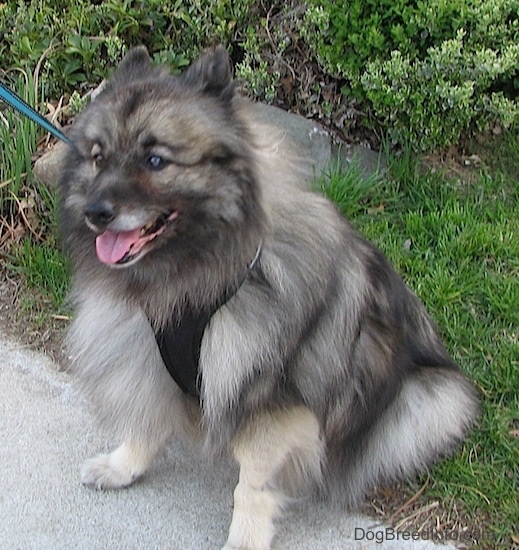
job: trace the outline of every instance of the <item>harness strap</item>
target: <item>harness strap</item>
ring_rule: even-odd
[[[205,329],[211,318],[219,307],[224,304],[220,304],[210,312],[195,313],[190,309],[184,312],[179,320],[174,319],[154,334],[164,363],[169,372],[182,391],[196,398],[200,398],[200,387],[199,364],[202,339]]]
[[[206,328],[216,311],[226,303],[236,293],[258,261],[263,243],[259,244],[255,257],[248,267],[243,279],[238,285],[227,290],[222,297],[213,307],[200,311],[195,311],[191,308],[186,308],[180,318],[174,316],[166,325],[155,332],[155,336],[164,364],[174,380],[183,392],[200,400],[201,377],[199,365],[202,340]]]

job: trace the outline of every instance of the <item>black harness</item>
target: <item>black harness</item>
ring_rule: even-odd
[[[199,365],[202,339],[206,328],[214,314],[233,297],[257,263],[261,249],[261,243],[253,260],[249,266],[243,280],[237,285],[228,289],[213,307],[199,311],[195,311],[188,306],[179,318],[176,314],[166,326],[157,330],[155,336],[163,361],[170,374],[182,391],[198,399],[200,398],[201,377]]]
[[[199,399],[201,379],[199,369],[199,363],[202,339],[206,328],[213,315],[235,293],[237,289],[222,300],[214,307],[208,310],[195,312],[189,307],[180,318],[173,317],[167,325],[154,333],[164,363],[169,372],[182,391]]]

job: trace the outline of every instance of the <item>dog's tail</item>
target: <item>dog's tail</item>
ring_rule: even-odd
[[[424,469],[437,460],[451,453],[465,436],[478,414],[479,407],[474,388],[458,369],[447,367],[422,367],[404,381],[396,397],[364,436],[352,436],[342,442],[341,449],[332,449],[330,456],[330,492],[334,501],[350,507],[357,505],[362,498],[380,483],[401,479]]]

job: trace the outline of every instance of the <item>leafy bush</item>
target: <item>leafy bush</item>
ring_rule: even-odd
[[[32,71],[39,61],[43,60],[42,70],[46,96],[59,96],[65,92],[69,93],[85,82],[96,83],[106,76],[107,70],[118,62],[127,48],[139,44],[145,44],[155,55],[157,61],[168,62],[174,70],[185,66],[205,46],[217,41],[229,43],[236,29],[245,27],[249,17],[252,0],[221,0],[207,4],[199,0],[190,2],[179,0],[168,2],[161,0],[111,0],[93,3],[82,0],[75,2],[48,0],[29,3],[11,0],[0,4],[0,26],[3,30],[0,40],[0,52],[3,68],[20,67]]]
[[[362,70],[368,60],[384,55],[389,51],[402,48],[408,51],[413,47],[412,37],[418,35],[411,16],[414,11],[410,0],[354,0],[346,5],[342,2],[310,0],[310,9],[305,13],[303,32],[327,71],[338,76],[354,80]]]
[[[464,32],[460,30],[455,39],[443,41],[439,47],[430,47],[424,60],[413,60],[409,55],[404,56],[398,51],[393,51],[389,60],[369,62],[359,81],[376,115],[384,124],[392,141],[398,143],[409,142],[414,149],[427,150],[458,142],[461,135],[470,127],[482,130],[495,123],[508,127],[518,118],[519,104],[506,96],[503,91],[492,91],[492,84],[498,80],[514,73],[519,65],[519,45],[511,44],[499,54],[490,49],[471,51],[464,48]]]
[[[262,50],[264,43],[264,35],[258,33],[258,27],[264,27],[265,21],[261,19],[258,26],[249,26],[244,33],[244,38],[242,42],[243,54],[243,59],[236,66],[236,76],[243,84],[243,89],[256,99],[270,103],[274,100],[276,93],[276,84],[280,77],[279,72],[267,60],[262,57]]]
[[[392,140],[401,144],[406,143],[418,150],[434,149],[458,141],[462,133],[472,129],[481,130],[493,124],[508,126],[518,120],[519,108],[517,100],[519,57],[519,0],[497,0],[490,2],[475,0],[436,0],[424,1],[396,0],[355,0],[345,9],[344,4],[328,0],[324,1],[310,0],[311,8],[307,11],[303,25],[305,37],[325,69],[347,80],[343,93],[352,95],[374,115],[378,124],[387,130]]]

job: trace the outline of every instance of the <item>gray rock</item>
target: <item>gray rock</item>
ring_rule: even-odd
[[[33,166],[33,174],[45,185],[50,188],[55,187],[59,179],[66,150],[67,144],[58,141],[54,146],[41,157],[37,159]]]
[[[362,176],[366,178],[374,176],[379,176],[384,173],[386,166],[379,153],[362,146],[348,144],[334,136],[324,127],[314,121],[269,105],[257,103],[255,107],[259,118],[265,123],[283,130],[294,144],[300,157],[310,163],[312,169],[310,173],[317,177],[335,170],[346,171],[352,163],[359,169]]]

